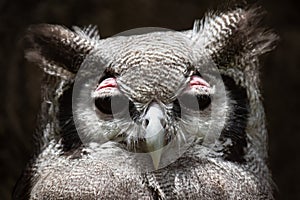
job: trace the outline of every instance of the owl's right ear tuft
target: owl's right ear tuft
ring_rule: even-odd
[[[37,25],[33,25],[28,28],[24,43],[25,45],[25,57],[30,61],[38,65],[48,74],[60,77],[65,79],[69,79],[73,77],[78,70],[85,57],[92,51],[94,45],[93,40],[83,37],[79,34],[68,29],[62,26],[57,25],[43,24],[39,24]]]

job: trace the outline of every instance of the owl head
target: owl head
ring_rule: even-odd
[[[61,26],[46,24],[31,26],[26,39],[29,46],[25,57],[39,64],[47,74],[48,84],[44,91],[51,101],[52,109],[59,111],[59,116],[49,112],[47,121],[53,123],[53,134],[42,136],[46,138],[55,138],[63,143],[66,152],[78,147],[78,138],[82,144],[94,142],[103,144],[109,142],[133,154],[150,155],[155,168],[169,164],[191,148],[198,146],[208,147],[209,153],[236,162],[244,162],[252,149],[263,159],[265,158],[265,145],[266,135],[264,125],[264,116],[259,89],[258,56],[272,49],[276,36],[267,30],[258,28],[259,19],[257,9],[236,8],[228,11],[207,14],[203,20],[196,21],[192,30],[178,31],[156,28],[144,28],[128,31],[106,39],[101,39],[95,27],[91,26],[83,29],[76,27],[71,30]],[[69,117],[60,117],[69,112]],[[65,108],[72,105],[72,111]],[[56,80],[51,81],[48,75]]]

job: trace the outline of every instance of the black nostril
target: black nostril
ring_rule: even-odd
[[[143,125],[146,129],[147,125],[148,127],[149,121],[148,119],[144,119],[143,121]]]
[[[166,127],[166,121],[163,119],[161,119],[160,122],[163,128],[165,129]]]
[[[173,113],[175,117],[176,118],[181,118],[181,108],[179,102],[179,101],[177,98],[173,103],[173,107],[172,111],[173,109]]]

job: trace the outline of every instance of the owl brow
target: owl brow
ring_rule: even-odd
[[[191,63],[187,63],[186,65],[187,67],[185,71],[184,76],[187,77],[191,76],[194,72],[195,71],[196,71],[195,65],[194,67]]]
[[[98,83],[98,84],[102,82],[104,80],[108,78],[116,78],[119,74],[114,71],[111,67],[107,67],[109,68],[106,68],[99,80]]]
[[[190,76],[196,75],[202,78],[203,77],[200,72],[196,69],[194,69],[192,75]]]

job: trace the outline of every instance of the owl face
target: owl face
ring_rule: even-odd
[[[155,32],[146,34],[114,38],[113,42],[109,39],[105,40],[100,46],[111,44],[120,46],[121,51],[109,52],[113,56],[105,59],[104,55],[98,56],[103,50],[101,48],[93,52],[92,58],[99,57],[98,61],[86,61],[82,74],[87,71],[97,72],[93,76],[82,78],[80,69],[78,74],[81,79],[85,79],[87,87],[82,87],[75,84],[75,94],[82,94],[76,104],[74,111],[78,129],[82,131],[81,137],[88,142],[93,141],[99,142],[114,141],[127,151],[138,153],[149,153],[152,157],[155,168],[158,167],[164,148],[175,149],[182,152],[194,142],[202,144],[207,135],[211,144],[220,134],[228,109],[226,95],[220,74],[214,73],[216,69],[215,65],[204,63],[209,59],[202,56],[195,58],[198,47],[192,43],[188,37],[179,32]],[[99,66],[103,66],[103,73],[99,75]],[[80,85],[86,85],[81,80]],[[180,49],[179,44],[185,47]],[[91,103],[87,104],[86,98]]]

